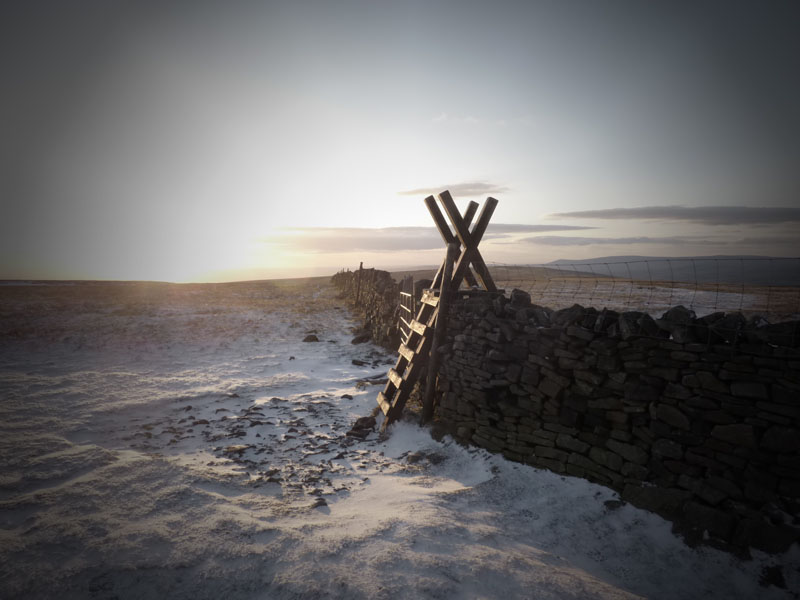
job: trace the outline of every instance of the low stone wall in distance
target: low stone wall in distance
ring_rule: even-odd
[[[364,269],[359,271],[340,271],[332,277],[331,282],[339,289],[342,296],[354,313],[363,320],[363,327],[373,342],[389,349],[396,351],[399,345],[400,335],[397,327],[400,287],[386,270]]]
[[[509,459],[598,482],[619,491],[623,499],[673,520],[690,540],[694,536],[735,549],[751,547],[779,553],[800,539],[800,354],[797,322],[772,325],[744,318],[741,314],[715,314],[699,319],[682,307],[673,308],[657,321],[640,312],[617,313],[574,306],[557,312],[531,304],[526,293],[515,290],[509,298],[488,292],[464,294],[451,308],[437,388],[438,420],[457,440],[504,454]]]

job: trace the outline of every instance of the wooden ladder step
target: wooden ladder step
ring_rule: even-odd
[[[406,359],[409,363],[413,361],[415,355],[414,351],[409,348],[405,344],[401,344],[398,351],[400,355]]]
[[[410,326],[413,331],[420,335],[424,336],[428,328],[426,325],[416,320],[412,321]]]
[[[378,404],[384,414],[388,413],[392,405],[390,401],[386,397],[383,392],[378,392],[377,402]]]
[[[388,373],[388,378],[394,385],[399,390],[404,380],[402,376],[395,371],[395,369],[390,369]]]
[[[434,307],[438,306],[439,300],[439,296],[437,296],[433,290],[427,289],[422,294],[421,302],[427,305]]]

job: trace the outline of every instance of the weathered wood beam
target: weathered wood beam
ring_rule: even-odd
[[[434,408],[434,398],[439,359],[437,349],[443,342],[447,324],[447,318],[450,295],[449,286],[445,285],[441,289],[438,306],[438,311],[429,358],[421,419],[423,425],[432,419]],[[448,245],[443,278],[445,282],[451,281],[454,262],[459,252],[459,246],[455,242]]]
[[[446,245],[453,243],[460,243],[458,238],[452,233],[433,196],[428,196],[424,201]],[[464,216],[463,221],[468,228],[477,211],[478,205],[475,201],[471,201],[468,206]],[[463,278],[468,287],[476,286],[478,282],[471,270],[468,267],[464,272]],[[436,274],[434,281],[431,287],[436,288],[440,287],[440,279],[444,266],[444,260]],[[444,192],[449,196],[449,192]]]
[[[467,270],[471,263],[477,276],[484,288],[489,291],[496,291],[496,287],[485,263],[477,248],[485,232],[498,201],[491,197],[487,198],[480,215],[471,233],[461,216],[451,196],[448,191],[444,191],[438,196],[456,232],[458,238],[465,248],[457,265],[453,281],[460,281],[463,272]]]

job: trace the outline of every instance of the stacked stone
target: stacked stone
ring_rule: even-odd
[[[400,336],[397,326],[398,321],[399,287],[388,272],[374,269],[364,269],[360,271],[342,271],[333,276],[331,281],[340,291],[347,302],[363,320],[363,327],[370,335],[373,342],[395,351],[399,344]]]
[[[439,380],[439,417],[456,439],[504,454],[507,458],[598,482],[619,490],[624,499],[673,519],[689,529],[738,547],[754,546],[768,551],[781,551],[800,538],[800,351],[796,346],[797,323],[752,327],[739,313],[699,319],[682,307],[673,308],[657,321],[642,312],[614,313],[575,306],[555,312],[532,304],[526,293],[516,290],[510,296],[474,293],[453,305]],[[790,344],[778,347],[771,336],[779,336]]]

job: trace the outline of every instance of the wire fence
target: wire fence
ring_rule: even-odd
[[[489,262],[489,269],[498,288],[523,290],[530,294],[533,303],[555,309],[565,308],[574,304],[620,311],[643,311],[656,318],[671,307],[681,305],[694,311],[698,317],[712,313],[737,311],[747,316],[759,315],[773,322],[800,319],[800,258],[722,257],[706,258],[637,259],[608,261],[561,261],[545,264],[513,265]]]

